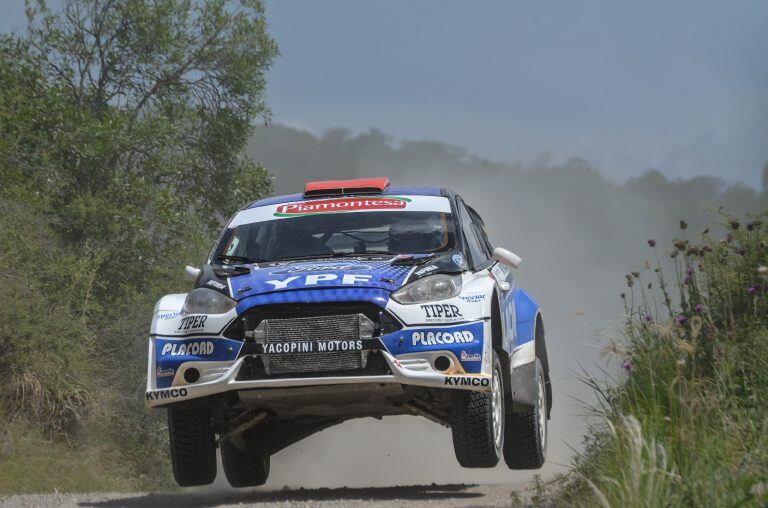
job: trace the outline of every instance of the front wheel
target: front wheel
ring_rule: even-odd
[[[468,468],[487,468],[494,467],[500,459],[503,449],[505,417],[504,402],[504,386],[500,362],[494,351],[493,356],[493,374],[491,382],[491,393],[486,393],[456,390],[452,394],[452,433],[455,455],[461,466]]]
[[[214,481],[217,472],[214,431],[211,424],[211,414],[209,410],[198,408],[168,408],[168,425],[171,457],[174,477],[177,483],[183,487],[208,485]]]
[[[261,447],[254,443],[240,437],[239,443],[235,443],[230,439],[226,439],[220,443],[222,463],[226,478],[232,487],[239,488],[260,486],[267,482],[270,470],[270,456],[262,451]]]
[[[537,469],[543,466],[546,456],[548,435],[547,420],[547,394],[543,367],[537,358],[535,371],[537,392],[535,404],[520,411],[507,414],[507,424],[504,447],[504,455],[505,461],[510,469]]]

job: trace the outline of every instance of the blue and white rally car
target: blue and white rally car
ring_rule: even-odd
[[[167,407],[173,472],[180,486],[211,484],[216,475],[218,445],[227,479],[233,487],[259,486],[268,480],[270,455],[312,434],[352,418],[407,414],[420,416],[451,428],[456,458],[463,467],[494,467],[502,456],[511,469],[539,468],[544,463],[552,398],[543,323],[539,307],[527,293],[516,287],[510,271],[521,259],[507,250],[491,247],[481,217],[450,189],[390,187],[387,178],[308,183],[304,193],[261,200],[244,207],[230,220],[202,268],[185,268],[196,284],[189,293],[166,295],[157,303],[151,327],[146,398],[149,407]]]

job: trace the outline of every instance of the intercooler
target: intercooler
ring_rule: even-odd
[[[325,315],[319,316],[263,319],[255,331],[254,336],[256,340],[269,343],[371,339],[374,331],[374,323],[365,314],[347,314],[343,315]],[[328,352],[265,354],[261,357],[267,374],[303,373],[356,370],[366,368],[368,351],[336,351]]]

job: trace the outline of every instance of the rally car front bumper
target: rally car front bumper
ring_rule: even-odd
[[[435,388],[456,389],[483,392],[490,392],[490,376],[485,374],[447,374],[435,371],[428,360],[421,358],[396,358],[386,351],[381,352],[392,374],[380,375],[323,377],[303,377],[250,380],[237,380],[238,374],[246,357],[241,357],[232,362],[194,362],[196,368],[203,372],[199,382],[163,388],[148,388],[146,392],[146,402],[149,407],[156,407],[235,391],[280,388],[295,388],[326,385],[373,384],[385,384],[390,383]],[[151,347],[150,355],[154,354]]]

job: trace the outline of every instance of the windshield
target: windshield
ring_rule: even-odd
[[[252,222],[241,222],[235,218],[223,235],[213,253],[212,260],[217,263],[234,263],[263,262],[302,258],[386,254],[417,254],[432,253],[452,249],[455,244],[455,233],[451,214],[443,211],[362,211],[354,212],[310,214]]]

